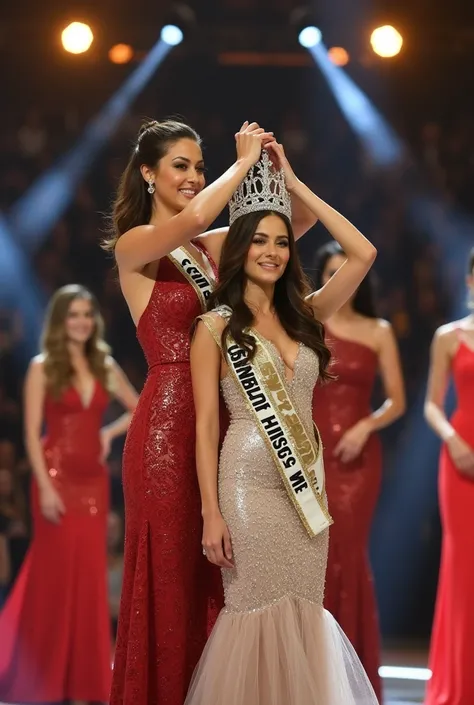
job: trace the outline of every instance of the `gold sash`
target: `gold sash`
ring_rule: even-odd
[[[260,433],[267,445],[290,498],[309,535],[313,538],[333,523],[326,506],[324,480],[324,467],[321,440],[316,426],[314,435],[308,433],[293,404],[285,378],[278,370],[266,341],[254,330],[246,331],[257,340],[257,348],[253,360],[249,362],[246,350],[242,348],[228,335],[226,341],[226,360],[232,375],[256,421]],[[202,319],[220,346],[221,340],[205,315]],[[221,307],[213,311],[227,319],[231,313],[227,307]]]
[[[169,258],[193,287],[200,301],[203,312],[206,310],[206,301],[210,296],[214,288],[214,283],[194,257],[183,247],[179,247],[167,255]]]

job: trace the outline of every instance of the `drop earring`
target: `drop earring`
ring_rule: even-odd
[[[155,186],[153,181],[151,179],[149,182],[148,188],[147,190],[149,194],[154,194],[155,190]]]

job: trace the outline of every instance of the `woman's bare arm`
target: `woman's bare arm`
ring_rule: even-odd
[[[161,258],[205,231],[225,207],[235,190],[244,178],[250,168],[260,157],[262,141],[271,137],[254,123],[238,133],[237,146],[237,160],[221,177],[200,192],[184,210],[159,225],[140,225],[123,234],[117,242],[115,252],[117,263],[121,272],[139,272],[148,264]]]

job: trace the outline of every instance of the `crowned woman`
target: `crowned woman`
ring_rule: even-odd
[[[321,440],[312,423],[312,396],[315,383],[329,379],[330,352],[325,344],[323,323],[352,296],[374,261],[376,250],[357,229],[296,178],[279,144],[269,145],[230,201],[230,228],[220,262],[218,287],[208,301],[208,312],[197,319],[191,350],[191,367],[196,415],[197,442],[196,455],[204,523],[202,549],[210,562],[222,568],[226,602],[191,683],[185,705],[374,705],[378,702],[355,652],[323,604],[330,518],[326,500]],[[291,224],[291,196],[299,197],[343,248],[348,258],[326,285],[312,294],[300,265]],[[221,387],[231,420],[219,460],[219,391]],[[272,162],[283,167],[275,171]]]

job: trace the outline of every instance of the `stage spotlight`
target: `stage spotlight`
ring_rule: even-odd
[[[134,50],[130,45],[124,44],[115,44],[109,51],[108,55],[111,62],[117,64],[124,64],[129,63],[132,59],[134,55]]]
[[[328,56],[332,63],[337,66],[341,67],[345,66],[349,63],[350,57],[346,49],[337,46],[335,47],[331,47],[328,51]]]
[[[90,47],[93,41],[94,37],[93,33],[89,25],[81,22],[72,22],[62,32],[61,36],[63,47],[68,53],[77,54],[85,53]]]
[[[295,34],[298,38],[300,45],[308,49],[312,48],[318,45],[322,39],[322,35],[321,31],[318,27],[319,22],[315,14],[309,6],[301,6],[292,10],[289,16],[289,23],[294,29]]]
[[[382,58],[392,58],[400,53],[403,43],[403,39],[400,33],[391,25],[386,25],[377,28],[372,32],[370,41],[373,51]]]
[[[302,29],[299,34],[298,38],[300,45],[306,48],[311,48],[317,46],[321,42],[322,38],[322,34],[319,28],[315,26],[307,26]]]
[[[168,24],[163,27],[161,33],[161,40],[170,46],[176,46],[180,44],[183,40],[183,32],[177,25]]]

